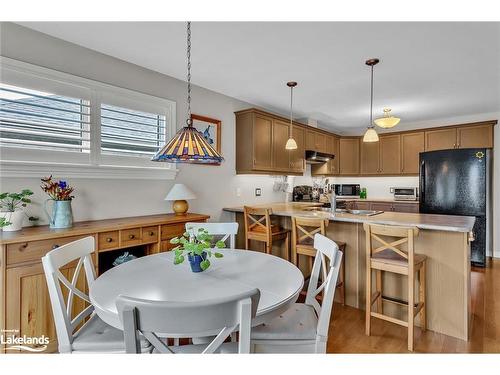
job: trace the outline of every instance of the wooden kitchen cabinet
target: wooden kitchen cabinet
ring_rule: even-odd
[[[306,150],[316,151],[325,153],[326,151],[327,153],[327,142],[326,135],[320,132],[315,130],[310,129],[306,131]]]
[[[289,151],[290,165],[290,170],[293,172],[303,174],[305,167],[305,128],[294,125],[293,128],[293,137],[297,144],[297,149]]]
[[[449,128],[445,129],[441,129],[426,131],[425,134],[425,151],[432,151],[437,150],[452,149],[456,148],[457,142],[457,132],[456,128]]]
[[[425,151],[425,132],[412,132],[410,133],[405,133],[401,134],[401,173],[406,175],[407,174],[419,174],[419,154]]]
[[[415,213],[419,213],[419,204],[417,203],[410,203],[394,202],[393,205],[393,211],[396,212]]]
[[[371,202],[371,210],[381,211],[388,212],[393,211],[393,203],[391,202]]]
[[[254,150],[253,155],[253,168],[259,170],[272,170],[272,154],[273,144],[272,140],[273,122],[271,118],[267,118],[256,114],[254,125],[254,139],[253,146]]]
[[[273,120],[272,125],[273,130],[272,135],[272,150],[273,154],[272,169],[278,171],[282,171],[287,172],[290,168],[290,151],[285,150],[286,143],[289,137],[289,124],[285,122],[277,120]]]
[[[357,138],[351,137],[353,138],[340,138],[339,145],[339,175],[358,175],[360,171],[360,138],[356,137]]]
[[[371,208],[371,203],[366,201],[356,201],[355,203],[354,201],[353,208],[351,209],[364,210],[370,210]]]
[[[401,174],[401,138],[399,134],[394,135],[381,135],[379,138],[380,149],[379,170],[379,174],[392,175]]]
[[[380,170],[379,158],[380,148],[380,142],[361,142],[360,169],[360,175],[374,175],[379,174]]]
[[[331,176],[338,175],[339,169],[339,157],[338,153],[339,145],[339,137],[331,136],[327,135],[326,138],[326,152],[330,154],[334,155],[334,159],[329,160],[327,163],[319,164],[311,164],[311,174],[313,177],[324,176]]]
[[[331,149],[332,153],[335,157],[331,164],[331,169],[333,173],[333,175],[337,175],[339,172],[339,142],[340,138],[338,137],[333,137],[333,145]]]
[[[493,124],[484,124],[486,125],[465,126],[457,128],[457,148],[493,148]]]

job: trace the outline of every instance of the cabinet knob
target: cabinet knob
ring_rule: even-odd
[[[153,230],[152,232],[151,230],[149,233],[150,236],[153,236],[154,234]]]
[[[20,251],[22,251],[28,247],[28,243],[25,243],[20,246]]]
[[[110,237],[108,237],[107,239],[106,237],[106,242],[110,243],[111,242],[114,240]]]
[[[131,234],[127,237],[130,239],[134,239],[135,237],[135,235],[133,234]]]
[[[57,244],[56,245],[55,243],[52,247],[52,249],[56,249],[57,248],[61,246]]]

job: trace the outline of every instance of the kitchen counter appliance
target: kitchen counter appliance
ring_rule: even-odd
[[[413,201],[417,200],[418,196],[418,188],[414,187],[394,187],[393,189],[394,199],[397,201],[401,200],[404,201],[408,200]]]
[[[360,185],[358,184],[335,184],[334,187],[335,193],[337,197],[348,198],[359,198],[360,194]]]

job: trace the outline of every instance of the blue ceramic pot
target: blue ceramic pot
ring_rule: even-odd
[[[201,256],[199,255],[193,255],[189,254],[188,257],[192,272],[203,272],[203,270],[200,265],[201,262],[206,259],[208,253],[204,252],[203,252]]]

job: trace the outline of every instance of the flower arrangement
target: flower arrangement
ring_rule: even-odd
[[[71,195],[75,188],[69,186],[66,181],[60,180],[58,181],[52,180],[52,175],[41,179],[42,183],[41,187],[43,191],[49,195],[49,197],[56,201],[63,201],[72,200],[75,196]]]
[[[222,241],[217,241],[213,247],[213,236],[209,235],[208,231],[203,228],[199,228],[197,232],[192,228],[187,228],[187,231],[180,237],[176,237],[170,240],[170,244],[178,245],[173,249],[174,253],[174,264],[180,264],[184,262],[186,253],[191,264],[196,257],[200,260],[199,266],[202,272],[203,271],[210,267],[210,262],[208,258],[212,257],[212,255],[216,258],[222,258],[224,254],[210,250],[215,248],[220,249],[225,247],[225,243]]]

